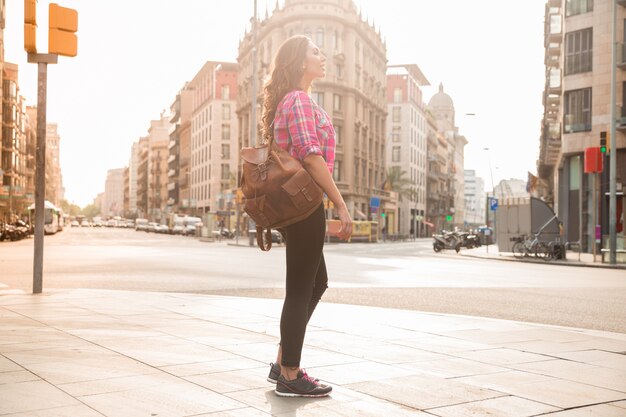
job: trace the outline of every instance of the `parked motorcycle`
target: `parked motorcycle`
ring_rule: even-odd
[[[454,232],[447,232],[445,231],[440,234],[432,234],[434,240],[433,245],[433,250],[438,253],[442,250],[447,249],[454,249],[457,253],[460,251],[462,244],[461,238]]]
[[[469,249],[476,248],[481,246],[480,238],[476,235],[468,232],[454,232],[458,236],[458,240],[461,242],[461,246]]]

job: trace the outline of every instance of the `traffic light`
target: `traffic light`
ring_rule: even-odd
[[[24,48],[26,52],[31,53],[36,53],[36,26],[37,28],[36,19],[36,0],[24,0]]]
[[[446,221],[449,222],[451,222],[453,220],[453,216],[451,215],[447,215],[446,217]]]
[[[382,219],[385,219],[386,215],[385,211],[384,213],[383,211],[381,214]]]
[[[602,153],[606,153],[607,151],[607,136],[608,136],[606,131],[601,131],[600,134],[600,152]]]
[[[78,18],[78,14],[76,10],[62,7],[54,3],[50,3],[49,8],[49,21],[48,52],[51,54],[55,54],[73,57],[77,55],[77,38],[75,34],[77,30]]]

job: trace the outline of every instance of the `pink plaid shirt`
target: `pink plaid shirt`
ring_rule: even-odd
[[[328,115],[307,93],[301,90],[295,90],[286,94],[278,105],[274,121],[274,139],[276,144],[283,149],[289,151],[292,156],[302,161],[310,154],[322,155],[331,174],[333,173],[335,154],[335,131]]]

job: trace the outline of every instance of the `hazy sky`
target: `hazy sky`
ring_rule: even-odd
[[[58,4],[79,10],[78,56],[74,58],[59,57],[59,64],[48,66],[48,122],[56,122],[61,139],[61,167],[68,200],[82,206],[89,204],[98,193],[103,191],[107,170],[127,166],[132,142],[147,134],[150,120],[159,118],[162,109],[168,109],[181,87],[209,60],[236,61],[238,44],[253,13],[253,0],[58,0]],[[426,101],[435,93],[440,81],[455,103],[457,125],[470,142],[465,149],[465,169],[474,169],[484,178],[486,189],[492,189],[487,152],[482,149],[488,146],[494,180],[513,178],[526,179],[527,171],[535,172],[538,152],[544,80],[543,39],[544,0],[354,0],[365,16],[374,21],[386,40],[389,64],[417,63],[432,85],[424,89]],[[23,1],[8,1],[5,36],[5,60],[19,64],[21,94],[34,106],[37,98],[37,66],[26,62],[26,54],[23,50]],[[47,51],[47,0],[38,0],[38,46],[40,51]],[[271,14],[276,0],[258,0],[259,16],[264,17],[267,3]]]

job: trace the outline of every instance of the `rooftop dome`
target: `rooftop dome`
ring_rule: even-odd
[[[439,85],[439,91],[434,95],[433,95],[428,104],[428,108],[448,108],[453,109],[454,105],[452,100],[450,96],[444,92],[443,84],[441,82]]]

